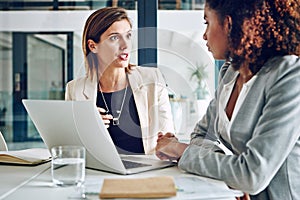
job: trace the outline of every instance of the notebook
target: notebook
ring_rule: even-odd
[[[35,100],[23,99],[22,101],[30,117],[44,142],[49,149],[54,146],[61,145],[80,145],[86,147],[86,164],[87,168],[95,169],[110,172],[121,174],[132,174],[172,166],[176,163],[169,161],[162,161],[154,156],[150,158],[146,155],[119,155],[115,146],[109,134],[95,105],[92,101],[75,101],[53,100]]]
[[[17,150],[4,151],[0,151],[0,164],[14,165],[18,165],[35,166],[41,164],[42,164],[51,160],[51,155],[48,149],[44,148],[31,148],[27,149]]]

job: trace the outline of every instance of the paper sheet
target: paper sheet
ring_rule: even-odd
[[[195,199],[199,200],[220,199],[235,199],[236,196],[241,196],[244,194],[240,191],[234,190],[229,189],[224,182],[210,179],[198,176],[190,175],[186,175],[179,176],[175,176],[174,179],[177,190],[177,196],[169,198],[167,199],[174,200],[181,199],[190,200]],[[99,193],[101,190],[104,178],[90,178],[86,180],[85,187],[85,191],[88,196],[92,199],[98,198]],[[110,177],[105,177],[106,179]]]

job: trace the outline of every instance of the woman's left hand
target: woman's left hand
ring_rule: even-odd
[[[101,116],[106,128],[109,128],[110,120],[113,119],[113,116],[109,114],[106,114],[106,110],[100,107],[97,107],[98,110]]]

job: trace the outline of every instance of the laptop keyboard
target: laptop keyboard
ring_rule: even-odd
[[[134,162],[126,160],[122,160],[123,163],[126,169],[128,169],[140,167],[151,166],[150,164],[141,163],[137,162]]]

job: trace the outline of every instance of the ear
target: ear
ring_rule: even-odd
[[[232,29],[232,18],[230,16],[226,16],[224,20],[224,27],[228,34],[230,34],[230,33]]]
[[[89,50],[94,53],[97,53],[97,43],[96,43],[91,39],[90,38],[87,42]]]

